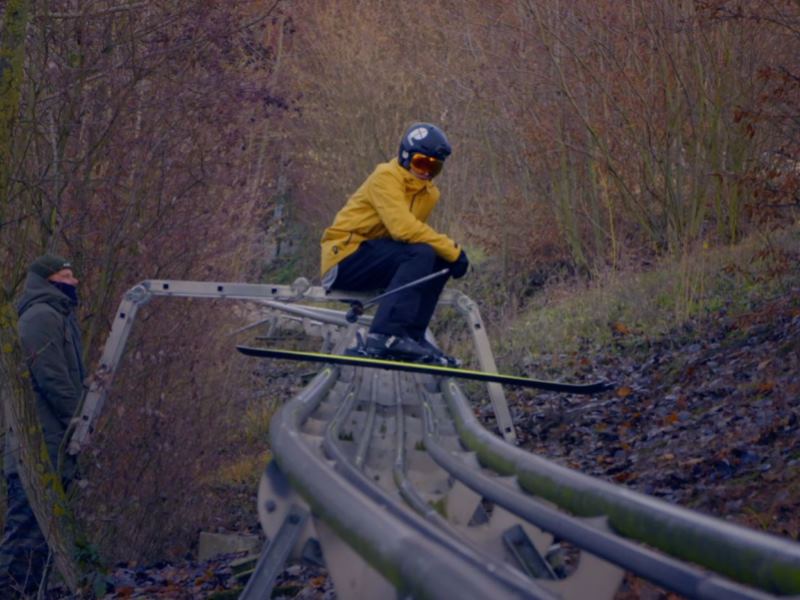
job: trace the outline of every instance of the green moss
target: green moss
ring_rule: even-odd
[[[445,519],[447,518],[446,502],[444,498],[441,498],[437,500],[429,503],[432,508]]]
[[[596,276],[592,282],[569,283],[550,287],[537,297],[512,326],[504,329],[504,353],[516,360],[529,356],[557,356],[581,352],[586,345],[603,348],[607,351],[645,347],[648,340],[668,334],[687,321],[723,310],[730,314],[750,310],[754,304],[800,284],[800,272],[792,267],[798,257],[796,240],[800,226],[773,233],[768,240],[763,235],[755,236],[736,246],[697,250],[681,259],[666,259],[648,272],[615,271]]]
[[[231,589],[213,593],[209,596],[209,600],[236,600],[241,594],[244,588],[242,587],[239,587]],[[276,588],[273,591],[273,595],[275,590],[279,589],[283,590],[285,588]]]

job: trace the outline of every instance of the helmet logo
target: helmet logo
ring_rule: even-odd
[[[410,132],[407,136],[408,143],[413,146],[415,141],[420,141],[427,137],[429,133],[428,129],[424,127],[418,127]]]

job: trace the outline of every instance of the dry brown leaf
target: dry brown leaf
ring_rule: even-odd
[[[626,386],[622,386],[618,388],[617,388],[616,392],[617,396],[621,398],[625,398],[631,395],[632,391],[631,387]]]
[[[631,333],[630,329],[624,324],[620,322],[615,322],[612,326],[613,331],[621,335],[626,335]]]
[[[769,393],[773,391],[775,387],[775,383],[772,381],[765,381],[760,383],[757,390],[761,393]]]

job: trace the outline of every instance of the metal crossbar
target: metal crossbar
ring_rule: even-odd
[[[89,379],[89,387],[81,406],[68,447],[69,454],[77,454],[88,441],[94,424],[102,409],[115,373],[122,359],[125,347],[139,309],[155,298],[199,298],[257,302],[270,308],[335,326],[349,326],[345,312],[321,307],[314,307],[298,304],[302,302],[327,302],[338,301],[351,305],[355,302],[368,302],[370,297],[366,294],[333,291],[329,292],[318,286],[311,286],[305,278],[300,278],[291,285],[165,280],[146,280],[133,287],[125,293],[119,306],[97,368]],[[481,369],[488,372],[498,372],[487,335],[477,307],[469,298],[455,290],[445,290],[438,304],[452,306],[462,314],[472,335]],[[503,389],[497,384],[489,383],[487,387],[497,420],[505,439],[511,443],[515,442],[515,434]],[[356,324],[369,324],[371,317],[360,317]]]

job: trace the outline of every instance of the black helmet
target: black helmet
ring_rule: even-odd
[[[443,131],[434,125],[427,123],[415,123],[408,128],[401,139],[398,156],[399,163],[405,168],[409,168],[411,156],[415,153],[420,153],[444,161],[451,153],[451,147]]]

